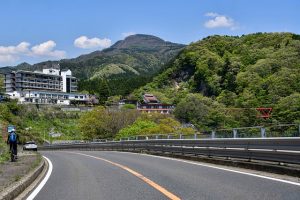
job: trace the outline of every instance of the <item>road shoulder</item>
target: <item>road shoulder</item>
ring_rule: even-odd
[[[2,182],[0,194],[0,199],[9,200],[14,199],[21,193],[40,175],[43,170],[45,166],[45,162],[42,158],[40,154],[32,153],[21,153],[17,162],[6,162],[0,165],[1,172],[4,176],[1,176]]]

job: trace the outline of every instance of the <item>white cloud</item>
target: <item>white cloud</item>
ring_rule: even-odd
[[[208,13],[206,13],[205,16],[212,18],[204,23],[204,26],[207,28],[231,28],[229,29],[233,30],[237,28],[237,24],[236,23],[233,19],[227,16],[218,14],[219,13],[210,12]]]
[[[123,32],[122,35],[123,38],[125,38],[129,36],[137,34],[134,32]]]
[[[56,43],[54,41],[50,40],[49,41],[42,43],[38,45],[33,46],[31,49],[32,51],[31,50],[32,55],[37,56],[45,56],[59,58],[65,58],[66,56],[66,52],[64,51],[58,50],[54,50]]]
[[[86,36],[81,36],[74,40],[74,46],[78,47],[79,48],[88,49],[99,48],[101,49],[106,48],[111,46],[111,40],[107,38],[104,38],[102,39],[94,37],[95,38],[90,38],[90,39]]]
[[[28,52],[28,48],[30,45],[30,44],[26,42],[22,42],[16,46],[0,46],[0,55],[15,54],[23,53],[27,53]]]
[[[13,63],[17,61],[22,57],[34,57],[49,58],[49,57],[58,59],[67,57],[66,56],[66,52],[64,51],[58,50],[54,50],[56,44],[54,41],[50,40],[49,41],[33,46],[30,50],[30,43],[26,42],[22,42],[15,46],[0,46],[0,63],[6,64]]]

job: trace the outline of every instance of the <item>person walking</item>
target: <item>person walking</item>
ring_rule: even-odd
[[[10,146],[10,151],[13,155],[14,153],[15,158],[17,158],[17,150],[18,136],[15,130],[16,129],[11,129],[8,136],[7,140],[7,144],[11,145]]]

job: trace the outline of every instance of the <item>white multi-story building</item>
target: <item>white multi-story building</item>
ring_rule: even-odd
[[[4,81],[6,93],[12,99],[17,99],[21,103],[53,104],[60,104],[69,105],[72,101],[81,102],[83,103],[88,101],[90,96],[86,94],[81,94],[77,93],[77,79],[72,76],[72,72],[69,70],[65,71],[61,71],[57,69],[44,69],[40,72],[36,71],[34,72],[21,70],[17,71],[13,71],[5,74],[5,81]]]
[[[61,72],[62,82],[62,91],[64,92],[68,92],[68,93],[72,92],[76,92],[77,90],[77,80],[76,78],[72,76],[72,72],[69,70],[65,71],[63,71]]]
[[[25,103],[44,104],[51,104],[66,105],[70,105],[72,102],[83,103],[89,102],[90,98],[90,95],[86,94],[72,93],[59,92],[51,91],[31,90],[27,90],[25,91],[20,91],[22,92],[16,91],[10,93],[10,98],[13,99],[17,99],[20,103],[25,104]]]

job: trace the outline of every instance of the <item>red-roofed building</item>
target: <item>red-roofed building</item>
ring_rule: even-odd
[[[152,94],[145,94],[144,93],[143,98],[144,103],[148,104],[149,103],[159,103],[159,100]]]
[[[142,111],[140,112],[152,113],[154,112],[164,114],[169,114],[174,110],[174,106],[169,104],[164,104],[160,103],[158,99],[152,94],[145,94],[144,96],[143,94],[143,99],[144,103],[137,103],[137,110]]]

